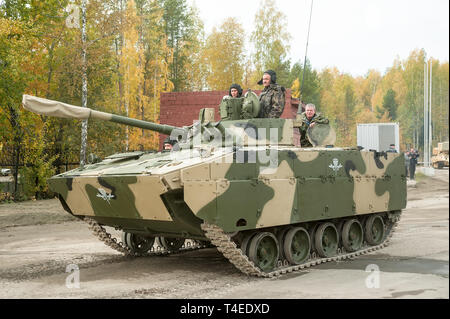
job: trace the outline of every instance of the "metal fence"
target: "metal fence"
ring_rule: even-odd
[[[0,193],[7,193],[14,194],[14,199],[24,194],[25,186],[21,183],[20,172],[24,167],[35,167],[36,163],[25,162],[24,155],[28,152],[32,152],[35,150],[21,146],[19,149],[19,156],[17,156],[17,149],[11,146],[5,146],[3,145],[0,150]],[[79,162],[69,161],[69,158],[73,158],[73,154],[66,153],[59,156],[61,158],[66,160],[58,160],[51,164],[57,169],[58,174],[75,168],[79,166]],[[44,150],[43,154],[50,154],[54,153],[54,150]]]

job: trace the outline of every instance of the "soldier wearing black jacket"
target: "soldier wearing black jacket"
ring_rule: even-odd
[[[407,153],[408,158],[409,156],[410,162],[410,179],[413,180],[415,179],[415,174],[416,166],[418,161],[417,160],[419,157],[420,153],[413,148],[410,148],[412,149],[408,152]]]

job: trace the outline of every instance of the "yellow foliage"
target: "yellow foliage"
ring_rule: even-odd
[[[375,113],[370,110],[366,108],[362,108],[357,114],[355,118],[355,123],[357,124],[372,123],[376,123],[379,121]]]
[[[253,67],[252,63],[253,62],[249,59],[248,58],[244,64],[244,78],[242,84],[242,88],[244,89],[248,89],[257,90],[261,89],[260,85],[257,84],[261,77],[261,73]]]
[[[300,83],[298,78],[296,78],[293,83],[291,88],[292,96],[292,97],[297,98],[301,97],[300,96]]]
[[[124,88],[122,97],[123,101],[122,105],[125,109],[126,116],[134,118],[138,118],[140,113],[139,109],[141,106],[141,100],[139,97],[140,86],[143,81],[143,74],[141,64],[143,58],[142,51],[139,41],[139,36],[137,28],[140,22],[139,18],[136,14],[135,2],[132,0],[127,3],[127,7],[125,13],[125,18],[123,32],[123,43],[122,54],[120,59],[121,73],[123,77],[123,84]],[[127,129],[127,149],[136,149],[139,138],[134,130]]]
[[[243,59],[244,41],[245,35],[242,25],[234,18],[229,18],[221,25],[218,31],[215,27],[211,34],[207,39],[204,55],[209,71],[207,78],[207,83],[210,89],[215,90],[225,90],[229,88],[232,83],[242,83],[244,71]]]
[[[144,34],[139,32],[139,26],[142,25],[142,18],[136,14],[135,2],[132,0],[128,2],[125,14],[125,21],[123,29],[123,33],[124,43],[120,59],[120,72],[122,76],[124,89],[122,99],[125,113],[130,117],[153,122],[159,123],[159,113],[160,107],[159,96],[161,92],[172,91],[173,85],[169,79],[169,69],[168,64],[171,60],[171,51],[167,46],[165,41],[161,41],[162,34],[156,30],[151,30],[145,34],[147,41],[157,42],[159,39],[160,45],[159,50],[152,52],[152,56],[146,61],[145,52]],[[142,150],[157,149],[159,145],[159,134],[155,132],[129,127],[127,130],[128,141],[128,149],[133,150]],[[156,12],[155,20],[159,18],[162,12]],[[168,61],[164,58],[168,56]]]

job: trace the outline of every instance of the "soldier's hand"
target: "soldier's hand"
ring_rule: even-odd
[[[314,127],[316,123],[314,122],[310,124],[310,127],[313,128]]]

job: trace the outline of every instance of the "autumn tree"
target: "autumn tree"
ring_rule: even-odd
[[[260,79],[261,79],[262,75],[259,70],[257,71],[253,62],[253,58],[250,54],[250,56],[246,56],[246,57],[242,63],[244,71],[243,78],[242,87],[246,89],[251,88],[249,89],[256,90],[262,88],[257,84]]]
[[[331,69],[325,69],[319,76],[322,90],[321,91],[321,110],[330,120],[331,125],[335,128],[337,137],[336,145],[344,146],[355,145],[356,141],[355,115],[357,98],[356,98],[354,80],[351,75],[339,72],[335,67]]]
[[[403,87],[405,98],[403,101],[399,101],[399,105],[397,114],[401,129],[404,135],[403,142],[407,145],[418,149],[421,143],[423,145],[423,140],[421,136],[423,131],[423,105],[424,101],[423,97],[424,91],[424,63],[426,58],[426,54],[424,50],[413,50],[410,54],[402,63],[402,77],[405,84],[404,89]]]
[[[143,77],[140,86],[140,91],[137,96],[140,107],[139,118],[143,120],[159,123],[160,99],[160,93],[173,90],[173,84],[170,80],[169,65],[171,61],[172,50],[167,46],[166,37],[163,26],[163,9],[158,1],[148,1],[138,0],[136,3],[137,14],[140,18],[141,23],[138,27],[139,37],[139,45],[143,51],[143,55],[139,63],[143,69]],[[141,129],[140,134],[138,138],[137,145],[139,149],[158,149],[159,145],[159,133]]]
[[[2,133],[1,140],[3,152],[10,150],[11,156],[14,162],[13,172],[15,185],[14,188],[14,195],[17,199],[19,161],[22,151],[23,129],[24,123],[19,106],[19,101],[27,83],[30,79],[26,71],[23,66],[27,61],[27,57],[20,53],[30,48],[30,38],[26,31],[26,26],[23,22],[8,18],[0,17],[0,104],[1,110],[0,114],[1,132]]]
[[[96,110],[124,115],[148,121],[159,122],[160,93],[175,90],[227,89],[232,82],[241,82],[244,88],[261,88],[256,84],[265,69],[276,70],[279,84],[292,88],[294,97],[300,94],[300,79],[305,75],[302,95],[306,103],[315,103],[318,111],[328,117],[337,134],[337,146],[350,146],[356,143],[356,124],[361,123],[399,121],[403,149],[408,146],[421,147],[423,142],[424,64],[432,62],[432,115],[433,143],[448,140],[449,84],[449,63],[432,58],[422,49],[413,50],[405,60],[395,59],[391,67],[383,74],[371,69],[363,76],[354,77],[341,72],[335,67],[318,71],[307,61],[305,71],[300,61],[291,66],[286,57],[289,47],[289,35],[285,30],[285,17],[276,9],[274,0],[264,0],[255,17],[255,28],[251,37],[255,50],[254,54],[244,55],[243,43],[246,35],[235,19],[228,19],[207,36],[197,9],[188,5],[186,0],[87,0],[86,40],[83,45],[79,28],[69,28],[66,19],[70,13],[67,9],[69,2],[76,7],[82,0],[49,0],[45,1],[25,0],[2,0],[0,7],[0,160],[13,166],[16,188],[21,181],[28,196],[45,197],[48,193],[45,181],[51,174],[62,171],[67,164],[80,162],[80,121],[39,116],[21,108],[22,94],[29,94],[81,106],[83,75],[88,79],[88,107]],[[88,150],[102,157],[126,150],[126,127],[109,122],[91,120],[88,131]],[[159,134],[130,127],[128,137],[128,149],[156,149],[159,145]],[[86,68],[83,68],[82,50],[86,52]]]
[[[245,34],[242,25],[238,23],[235,18],[228,18],[218,29],[214,28],[212,32],[207,39],[204,53],[209,72],[207,78],[208,87],[213,90],[227,90],[232,83],[237,83],[241,84],[243,78],[244,68],[243,64],[244,58],[244,42]]]
[[[277,82],[281,85],[287,87],[292,86],[289,82],[290,61],[286,58],[290,48],[289,42],[291,37],[286,28],[286,16],[280,11],[277,8],[274,0],[262,0],[260,7],[255,16],[254,23],[254,30],[251,34],[250,39],[255,48],[254,58],[255,68],[261,76],[264,71],[268,69],[274,70],[277,74]]]
[[[290,72],[290,76],[289,81],[292,83],[291,88],[293,97],[299,98],[301,93],[300,90],[302,86],[301,82],[303,79],[303,73],[305,72],[303,87],[302,101],[306,104],[310,103],[314,104],[318,108],[320,108],[321,104],[320,98],[321,90],[320,82],[317,70],[313,70],[308,59],[304,71],[303,66],[300,61],[294,64]]]
[[[115,11],[115,0],[91,0],[87,2],[86,15],[86,40],[84,44],[81,38],[81,29],[77,27],[71,28],[63,18],[64,32],[63,40],[55,47],[53,79],[51,83],[50,98],[76,105],[82,105],[82,80],[84,71],[87,79],[87,107],[102,111],[118,113],[119,94],[116,90],[117,73],[115,56],[112,50],[112,44],[120,26],[120,18],[121,12]],[[123,150],[121,143],[112,143],[118,137],[123,140],[122,132],[125,129],[113,123],[97,121],[89,121],[87,153],[94,152],[100,156]],[[49,138],[54,140],[57,145],[61,145],[57,149],[57,153],[61,153],[63,162],[77,162],[79,157],[80,141],[81,122],[77,121],[54,119],[47,119],[55,123],[54,132],[49,132]],[[82,55],[84,45],[86,52],[86,68],[84,69]],[[65,11],[62,7],[60,14],[65,17]],[[96,143],[99,139],[103,142],[98,147]],[[77,0],[74,5],[81,5]]]
[[[207,77],[209,72],[205,57],[206,34],[205,34],[203,21],[201,20],[199,10],[194,4],[190,9],[190,14],[193,27],[191,34],[191,40],[189,43],[189,58],[187,59],[183,69],[186,76],[183,89],[187,91],[202,91],[207,89]]]
[[[188,79],[189,71],[186,67],[191,61],[191,54],[195,54],[194,50],[197,46],[203,25],[197,17],[197,13],[195,9],[189,7],[186,0],[159,0],[164,10],[163,17],[163,23],[167,46],[174,52],[171,55],[167,54],[165,62],[169,65],[170,79],[174,86],[174,91],[182,91],[189,87]]]
[[[363,109],[368,109],[374,111],[372,104],[372,99],[377,90],[378,86],[381,81],[382,76],[378,71],[374,70],[369,70],[365,76],[360,76],[355,78],[355,93],[356,95],[358,108]]]
[[[392,89],[388,89],[383,99],[383,103],[382,105],[384,110],[388,111],[388,115],[391,120],[395,120],[396,119],[397,109],[398,105],[395,98],[396,94],[394,90]]]
[[[0,4],[0,121],[1,131],[0,142],[2,146],[3,152],[10,152],[10,158],[13,164],[14,186],[14,199],[19,199],[20,195],[18,191],[19,168],[24,165],[24,154],[32,153],[45,162],[33,163],[34,172],[29,172],[21,168],[21,178],[30,178],[32,186],[43,182],[48,175],[42,174],[46,160],[50,160],[48,154],[43,148],[44,141],[30,141],[29,138],[37,135],[42,136],[42,122],[39,118],[24,111],[21,105],[23,93],[45,94],[46,87],[45,78],[45,56],[43,52],[44,46],[39,40],[39,36],[52,30],[52,24],[47,21],[45,16],[56,13],[55,0],[44,3],[32,1],[17,2],[13,1],[6,1]]]
[[[127,4],[125,14],[123,34],[123,46],[120,64],[121,68],[120,72],[123,77],[123,104],[125,113],[127,117],[135,118],[139,117],[142,100],[140,88],[143,81],[143,52],[141,44],[139,40],[138,26],[141,22],[136,13],[136,8],[134,0],[130,0]],[[126,127],[126,150],[130,149],[130,143],[133,150],[137,146],[139,137],[139,130],[131,127]]]
[[[449,137],[449,62],[442,63],[434,58],[433,60],[432,99],[432,112],[433,134],[433,141],[434,145],[443,141],[448,141]]]

